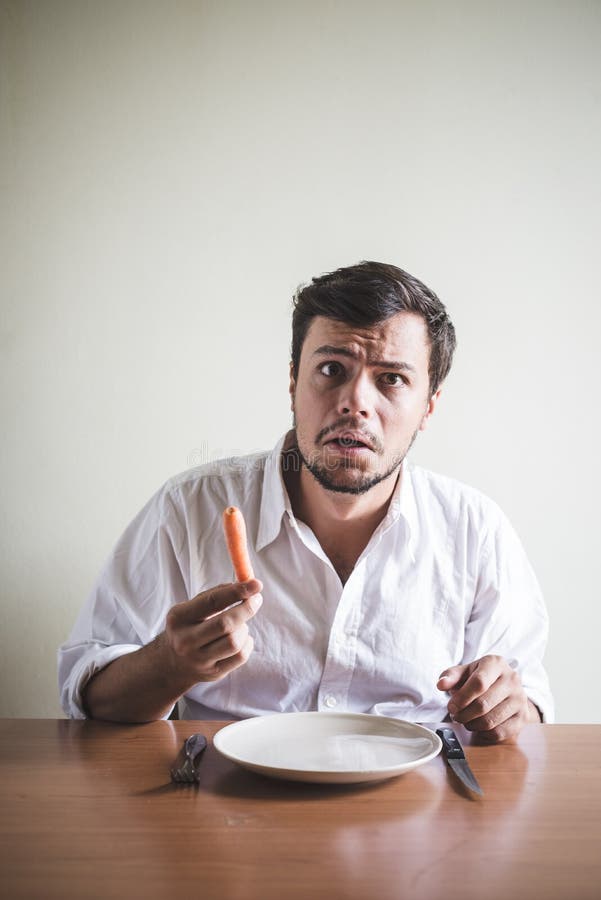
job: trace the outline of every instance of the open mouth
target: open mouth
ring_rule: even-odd
[[[334,445],[343,449],[351,449],[356,448],[371,449],[367,444],[357,439],[344,437],[339,437],[332,440],[325,442],[330,445]]]

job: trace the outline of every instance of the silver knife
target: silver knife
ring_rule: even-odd
[[[454,731],[449,728],[436,729],[436,734],[441,738],[443,745],[443,752],[450,767],[463,784],[471,791],[480,795],[484,795],[467,761],[462,747]]]

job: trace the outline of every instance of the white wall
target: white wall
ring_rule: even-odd
[[[547,659],[561,722],[601,721],[595,660],[600,619],[598,577],[599,440],[598,399],[600,184],[600,4],[596,2],[178,2],[13,1],[0,5],[1,249],[2,530],[0,715],[57,716],[55,655],[114,540],[152,492],[172,474],[215,455],[269,447],[289,423],[287,392],[290,298],[296,285],[318,273],[367,258],[394,262],[426,281],[445,301],[459,331],[459,355],[435,418],[416,446],[414,460],[469,482],[495,498],[514,522],[538,573],[550,609],[552,633]]]

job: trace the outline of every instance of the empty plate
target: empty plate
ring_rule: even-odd
[[[213,744],[222,755],[246,769],[276,778],[310,782],[349,783],[381,780],[402,774],[429,761],[440,752],[442,745],[438,736],[424,727],[404,720],[368,714],[325,712],[300,712],[260,716],[240,721],[224,727],[214,737]]]

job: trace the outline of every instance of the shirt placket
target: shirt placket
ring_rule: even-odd
[[[356,660],[361,610],[361,602],[365,581],[366,559],[362,559],[356,566],[345,584],[340,597],[331,629],[326,658],[317,698],[317,710],[327,710],[346,709],[348,705],[348,698]],[[337,575],[333,572],[333,577],[340,583]]]
[[[322,676],[319,686],[317,700],[317,710],[332,710],[346,707],[356,658],[360,616],[361,600],[365,578],[365,559],[360,560],[342,589],[339,577],[311,529],[303,523],[290,518],[290,525],[300,539],[313,554],[320,559],[327,570],[328,600],[335,600],[336,610],[330,632]]]
[[[361,617],[362,599],[365,593],[368,557],[378,546],[392,522],[387,517],[376,530],[357,562],[342,591],[331,630],[326,659],[318,693],[318,710],[346,709],[356,662]],[[334,572],[334,576],[339,586],[339,578]]]
[[[366,584],[368,556],[374,552],[393,523],[393,517],[389,514],[375,531],[342,589],[339,576],[310,528],[290,517],[289,524],[298,537],[313,554],[320,559],[327,570],[328,586],[328,600],[335,599],[336,609],[330,632],[325,661],[317,697],[317,709],[321,711],[347,710],[350,690],[356,663],[362,604]]]

